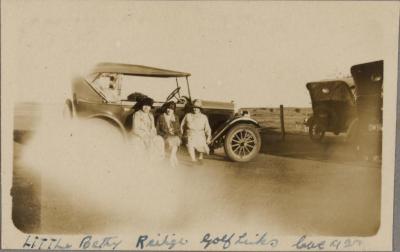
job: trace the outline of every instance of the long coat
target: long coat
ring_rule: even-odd
[[[197,151],[202,152],[209,153],[209,148],[206,142],[211,140],[211,130],[207,116],[201,113],[199,114],[187,113],[182,121],[181,126],[182,132],[185,132],[187,137],[187,143],[188,147],[194,147]]]
[[[170,147],[174,146],[178,146],[182,143],[180,139],[182,135],[181,133],[180,124],[178,117],[174,114],[174,120],[169,120],[167,115],[164,113],[159,116],[159,117],[157,121],[157,126],[158,134],[164,138],[166,142]]]
[[[170,127],[167,121],[167,115],[164,113],[159,116],[157,124],[157,127],[159,135],[163,137],[172,136],[181,136],[180,123],[178,118],[175,114],[175,119],[174,121],[170,121]]]
[[[164,142],[161,137],[157,135],[157,131],[155,127],[154,116],[150,113],[146,113],[141,110],[138,111],[133,114],[132,132],[134,135],[139,137],[142,141],[147,150],[151,153],[159,153],[163,158],[164,154]]]

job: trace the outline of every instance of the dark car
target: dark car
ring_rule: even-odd
[[[357,117],[357,112],[355,98],[353,90],[354,90],[354,84],[348,80],[333,80],[329,81],[310,82],[306,85],[311,97],[313,113],[306,121],[306,124],[309,128],[309,135],[312,140],[319,141],[323,138],[326,132],[332,132],[337,135],[343,132],[348,132],[348,131],[356,121]]]
[[[383,99],[383,88],[384,62],[382,60],[360,64],[355,65],[351,67],[351,73],[355,82],[356,88],[356,104],[358,119],[357,131],[354,140],[358,150],[365,157],[372,157],[381,156],[382,148]]]
[[[176,113],[181,120],[192,103],[189,81],[190,73],[174,71],[138,65],[111,63],[101,63],[96,66],[88,76],[74,79],[72,86],[72,99],[66,99],[66,114],[71,117],[77,116],[82,118],[101,119],[115,126],[123,136],[128,136],[132,126],[132,115],[135,111],[135,105],[139,99],[148,96],[155,100],[153,112],[156,117],[162,105],[173,99],[177,105]],[[261,138],[259,132],[259,124],[247,114],[239,114],[235,113],[233,102],[219,102],[202,100],[203,111],[208,117],[212,131],[211,150],[224,146],[227,155],[232,161],[245,162],[254,158],[260,150],[261,144]]]

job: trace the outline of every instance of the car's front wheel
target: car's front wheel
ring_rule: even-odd
[[[224,146],[225,152],[229,159],[233,161],[240,162],[245,162],[249,161],[255,157],[258,153],[261,147],[261,139],[260,135],[258,131],[254,126],[247,124],[240,124],[231,128],[228,132],[225,137]]]

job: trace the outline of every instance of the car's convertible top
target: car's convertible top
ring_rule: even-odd
[[[125,64],[117,63],[99,63],[92,71],[92,73],[115,73],[129,75],[149,77],[159,77],[163,78],[174,77],[187,77],[191,75],[190,73],[181,72],[162,69],[151,67],[140,65]]]
[[[338,80],[340,81],[327,81],[313,82],[307,83],[306,87],[309,91],[313,102],[328,101],[345,101],[352,100],[352,96],[348,82]]]

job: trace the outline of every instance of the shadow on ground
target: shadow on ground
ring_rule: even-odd
[[[327,134],[321,142],[314,142],[309,138],[308,134],[286,134],[283,140],[281,133],[264,127],[261,131],[262,143],[260,153],[291,158],[328,162],[339,164],[354,164],[358,165],[380,167],[381,165],[380,160],[370,160],[368,161],[359,155],[353,145],[346,142],[346,137],[342,134],[337,136],[332,134]]]

